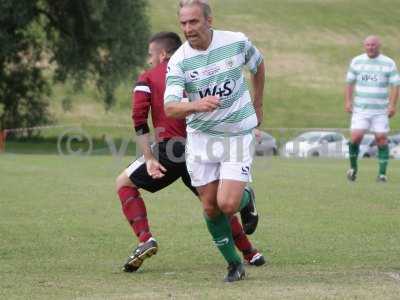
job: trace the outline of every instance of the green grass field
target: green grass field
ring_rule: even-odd
[[[120,272],[121,265],[136,242],[123,218],[114,190],[114,178],[128,162],[128,157],[121,160],[108,156],[66,157],[51,155],[24,155],[2,154],[0,158],[1,171],[0,176],[0,299],[255,299],[397,299],[400,282],[400,244],[399,161],[391,161],[388,184],[378,184],[374,181],[376,174],[376,160],[362,160],[359,181],[352,185],[343,178],[348,161],[315,159],[305,160],[287,160],[275,158],[257,158],[254,169],[255,187],[258,198],[258,208],[262,219],[257,231],[251,238],[268,259],[268,265],[260,268],[247,267],[248,279],[242,282],[227,285],[222,282],[226,266],[212,243],[202,219],[200,204],[180,182],[156,194],[144,193],[152,229],[159,242],[159,253],[144,264],[142,270],[134,275]]]

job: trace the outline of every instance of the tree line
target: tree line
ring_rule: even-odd
[[[94,82],[103,97],[105,108],[108,109],[115,103],[114,92],[118,84],[135,74],[138,67],[142,65],[147,52],[146,47],[150,31],[149,20],[146,14],[147,0],[0,0],[0,129],[26,127],[49,123],[51,119],[48,108],[52,84],[56,82],[63,83],[70,80],[78,91],[88,81]]]

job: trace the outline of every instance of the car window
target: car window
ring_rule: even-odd
[[[369,145],[373,144],[374,140],[374,137],[370,136],[364,136],[364,137],[361,143],[363,145]]]
[[[321,135],[320,133],[311,132],[307,132],[307,133],[302,134],[296,138],[295,137],[295,141],[301,142],[303,141],[307,141],[312,143],[318,141],[320,139]]]
[[[334,140],[333,136],[332,135],[328,135],[324,137],[321,139],[322,142],[325,141],[329,143],[333,142]]]
[[[397,145],[398,144],[400,144],[400,135],[392,135],[394,136],[389,136],[389,140],[393,143]]]
[[[324,136],[326,137],[321,138],[321,142],[328,142],[329,140],[329,136]]]
[[[333,142],[342,141],[343,140],[343,136],[339,134],[336,134],[332,136],[333,138]]]
[[[261,139],[267,141],[267,140],[271,140],[274,138],[272,136],[266,133],[262,133],[262,135]]]

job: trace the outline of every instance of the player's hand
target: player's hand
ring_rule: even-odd
[[[351,103],[346,103],[345,106],[345,111],[348,113],[352,113],[353,108]]]
[[[396,108],[392,106],[389,106],[388,110],[388,114],[389,118],[392,118],[396,113]]]
[[[261,124],[263,120],[263,113],[262,109],[256,109],[257,125],[258,128]]]
[[[149,175],[150,176],[154,179],[157,179],[161,178],[166,174],[163,174],[167,171],[165,168],[160,162],[153,158],[146,161],[146,168]]]
[[[220,103],[219,98],[215,96],[206,96],[200,100],[193,102],[196,103],[196,112],[209,112],[213,111],[219,107]]]
[[[261,143],[261,141],[262,135],[260,130],[256,128],[254,128],[253,131],[254,135],[256,139],[257,143]]]

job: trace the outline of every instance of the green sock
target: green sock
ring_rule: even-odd
[[[354,144],[350,142],[349,145],[349,153],[350,163],[350,167],[356,171],[354,172],[357,172],[358,166],[357,167],[357,162],[359,151],[359,144]]]
[[[388,145],[386,145],[378,147],[378,151],[379,169],[379,175],[386,175],[386,173],[389,157],[389,149]]]
[[[235,249],[232,233],[229,221],[226,215],[222,213],[216,217],[212,219],[208,218],[205,214],[204,216],[208,229],[212,237],[215,244],[225,259],[229,263],[240,263],[241,259],[237,253]]]
[[[239,208],[239,211],[243,209],[248,204],[250,200],[250,195],[248,191],[244,190],[241,200]]]

